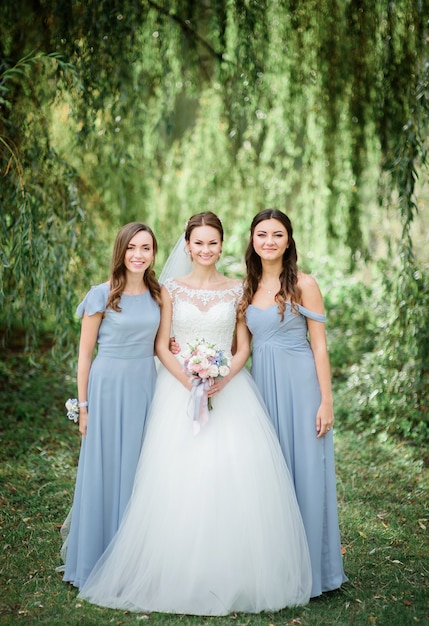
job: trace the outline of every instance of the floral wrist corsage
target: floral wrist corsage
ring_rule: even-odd
[[[70,398],[66,401],[65,406],[67,410],[67,415],[68,419],[72,420],[76,423],[78,422],[79,414],[79,408],[78,401],[76,398],[70,399]]]
[[[74,398],[66,400],[65,406],[67,410],[67,415],[68,419],[73,420],[77,424],[79,417],[79,408],[85,406],[89,406],[87,401],[79,403],[78,399]]]

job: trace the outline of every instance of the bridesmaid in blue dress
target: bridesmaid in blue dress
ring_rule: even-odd
[[[293,479],[297,498],[306,531],[310,554],[313,580],[311,598],[338,588],[347,580],[343,568],[337,509],[333,435],[332,429],[334,418],[329,360],[326,343],[324,306],[321,292],[313,277],[298,271],[296,247],[289,218],[282,211],[266,209],[256,215],[251,225],[250,238],[245,257],[247,272],[240,312],[245,315],[248,327],[253,336],[252,375],[263,397]]]
[[[118,529],[124,511],[130,497],[142,443],[145,421],[155,388],[156,372],[154,357],[154,343],[160,320],[161,291],[153,270],[157,242],[150,228],[140,223],[129,223],[120,230],[115,241],[109,282],[93,286],[78,307],[77,312],[82,318],[77,375],[79,407],[79,429],[82,439],[69,532],[62,551],[65,564],[64,580],[80,588]],[[97,344],[97,356],[92,359]]]

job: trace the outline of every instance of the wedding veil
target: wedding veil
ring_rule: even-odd
[[[183,233],[175,245],[164,266],[158,279],[160,284],[163,284],[167,279],[176,277],[179,278],[187,274],[189,274],[192,269],[192,263],[186,249],[185,235]]]

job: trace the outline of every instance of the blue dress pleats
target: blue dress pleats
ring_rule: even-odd
[[[148,291],[141,295],[129,296],[123,295],[120,301],[121,313],[105,307],[109,291],[108,283],[92,287],[78,308],[78,314],[103,312],[105,316],[100,326],[98,338],[98,352],[91,366],[88,388],[88,426],[86,438],[82,438],[71,518],[70,532],[67,541],[64,580],[80,588],[116,532],[131,494],[136,469],[141,448],[146,417],[153,395],[156,379],[156,370],[154,358],[154,341],[160,318],[159,306],[155,303]]]
[[[313,582],[311,596],[315,597],[323,592],[339,588],[347,579],[344,573],[338,521],[333,436],[332,431],[318,440],[316,436],[316,414],[320,405],[321,397],[313,355],[307,336],[307,317],[323,323],[326,316],[309,311],[300,305],[293,312],[288,302],[283,322],[276,305],[264,310],[251,305],[246,314],[248,326],[253,336],[252,375],[260,391],[279,439],[283,453],[294,483],[298,503],[306,531],[312,567]]]

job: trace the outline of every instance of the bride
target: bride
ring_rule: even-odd
[[[192,262],[192,271],[186,276],[166,280],[162,289],[162,315],[156,342],[157,355],[162,363],[149,416],[132,495],[119,530],[80,591],[79,597],[98,605],[128,610],[203,615],[225,615],[232,612],[258,613],[308,603],[311,589],[311,570],[306,539],[290,476],[277,438],[249,374],[243,369],[250,352],[250,339],[244,321],[236,322],[236,309],[242,294],[241,282],[224,276],[217,271],[216,264],[222,251],[223,229],[220,220],[210,211],[190,217],[185,232],[186,249]],[[230,357],[230,369],[226,376],[211,379],[211,386],[199,384],[185,372],[183,355],[173,355],[169,348],[171,329],[182,349],[203,339]],[[234,356],[230,349],[234,341]]]

